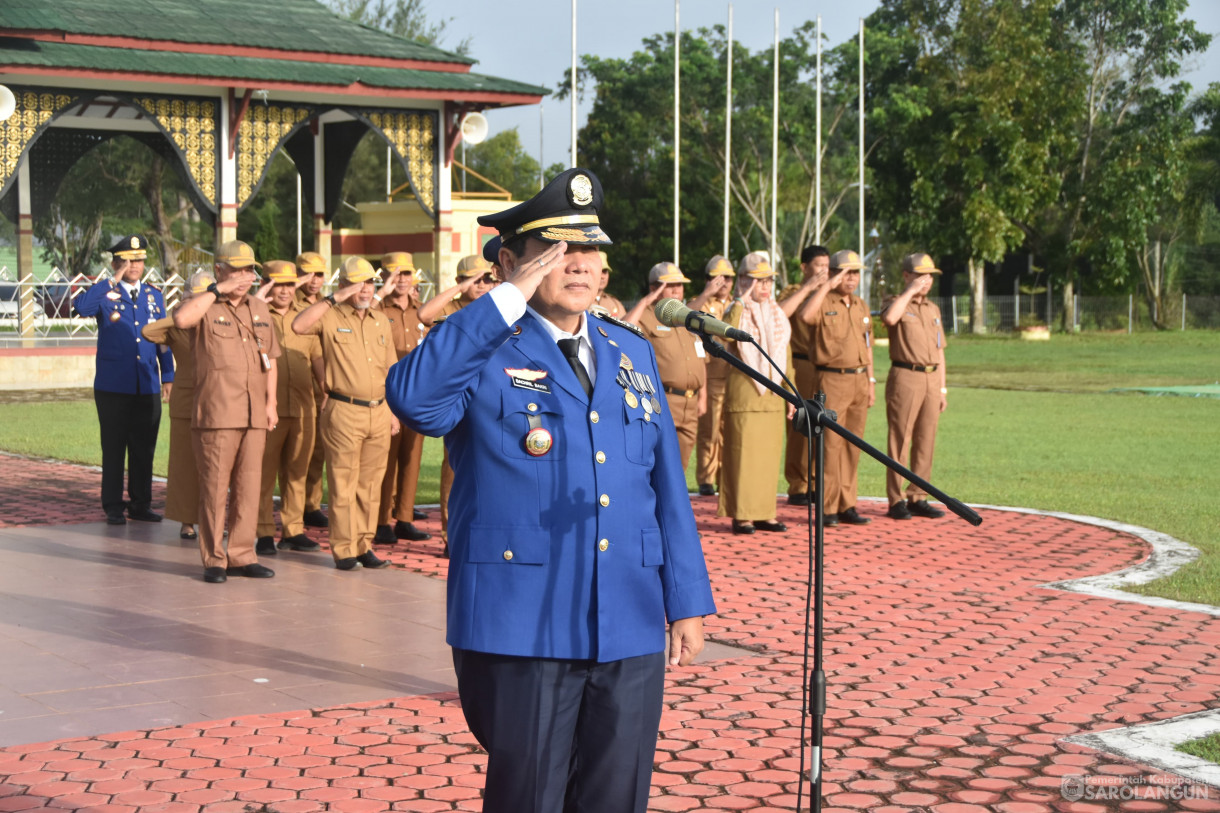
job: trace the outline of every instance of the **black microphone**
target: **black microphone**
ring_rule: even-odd
[[[732,326],[725,322],[702,312],[693,310],[675,299],[667,298],[657,303],[654,308],[654,314],[660,323],[672,327],[684,327],[691,332],[703,335],[714,335],[742,342],[754,343],[754,338],[748,333]]]

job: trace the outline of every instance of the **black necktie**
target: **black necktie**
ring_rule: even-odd
[[[558,344],[586,394],[591,397],[592,389],[592,383],[585,367],[578,356],[579,338],[558,339]]]

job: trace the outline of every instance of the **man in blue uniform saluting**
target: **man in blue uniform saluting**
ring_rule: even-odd
[[[703,647],[702,617],[715,611],[673,427],[650,345],[635,329],[590,312],[602,270],[597,248],[611,242],[600,226],[601,186],[592,172],[577,168],[558,175],[534,199],[478,221],[499,231],[504,283],[438,325],[418,349],[391,368],[386,398],[404,422],[425,435],[445,435],[455,473],[450,512],[447,640],[452,647],[463,711],[474,735],[489,754],[483,809],[487,813],[574,810],[613,813],[646,810],[666,666],[688,665]]]
[[[161,413],[161,396],[168,398],[175,372],[170,349],[141,339],[141,327],[166,316],[162,292],[141,280],[145,269],[147,241],[137,234],[122,238],[111,250],[113,276],[107,280],[99,280],[75,300],[74,307],[81,316],[98,318],[98,341],[94,392],[101,433],[102,459],[102,505],[109,524],[125,525],[124,509],[132,520],[160,522],[161,516],[151,511],[153,460]],[[128,472],[128,501],[123,500],[123,476],[125,464]]]

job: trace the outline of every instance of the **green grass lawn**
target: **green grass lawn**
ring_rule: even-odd
[[[1220,333],[1175,332],[1161,334],[1056,336],[1049,342],[1027,342],[995,337],[954,337],[948,348],[950,406],[942,418],[932,482],[963,502],[1008,505],[1092,515],[1157,529],[1197,546],[1202,559],[1168,578],[1141,589],[1148,594],[1220,605],[1220,502],[1216,498],[1216,453],[1220,448],[1220,401],[1213,398],[1160,397],[1107,391],[1119,387],[1209,384],[1220,380]],[[0,449],[37,456],[99,464],[96,415],[91,400],[0,404]],[[441,442],[426,441],[419,493],[420,504],[438,501]],[[871,459],[861,458],[860,494],[884,495],[884,469]],[[865,439],[884,450],[886,425],[882,398],[870,413]],[[168,432],[161,432],[155,471],[165,473]],[[883,391],[885,350],[878,349],[879,397]],[[687,482],[693,487],[693,464]]]
[[[1180,744],[1176,747],[1176,750],[1216,763],[1220,763],[1220,733],[1207,737]]]

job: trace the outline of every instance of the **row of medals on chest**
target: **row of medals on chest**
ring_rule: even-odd
[[[111,290],[106,294],[106,298],[113,302],[119,302],[117,308],[110,313],[109,320],[113,322],[119,321],[122,317],[122,313],[125,309],[125,304],[121,303],[122,295],[116,290]],[[147,304],[149,312],[154,315],[159,314],[159,309],[151,292],[147,292]]]
[[[634,370],[633,364],[627,355],[620,353],[620,364],[616,377],[616,383],[623,387],[625,401],[630,409],[642,408],[647,421],[653,413],[659,413],[661,408],[660,401],[656,394],[656,388],[649,375]],[[540,426],[531,426],[525,438],[525,449],[533,456],[541,456],[549,452],[553,445],[553,439],[549,431]]]

